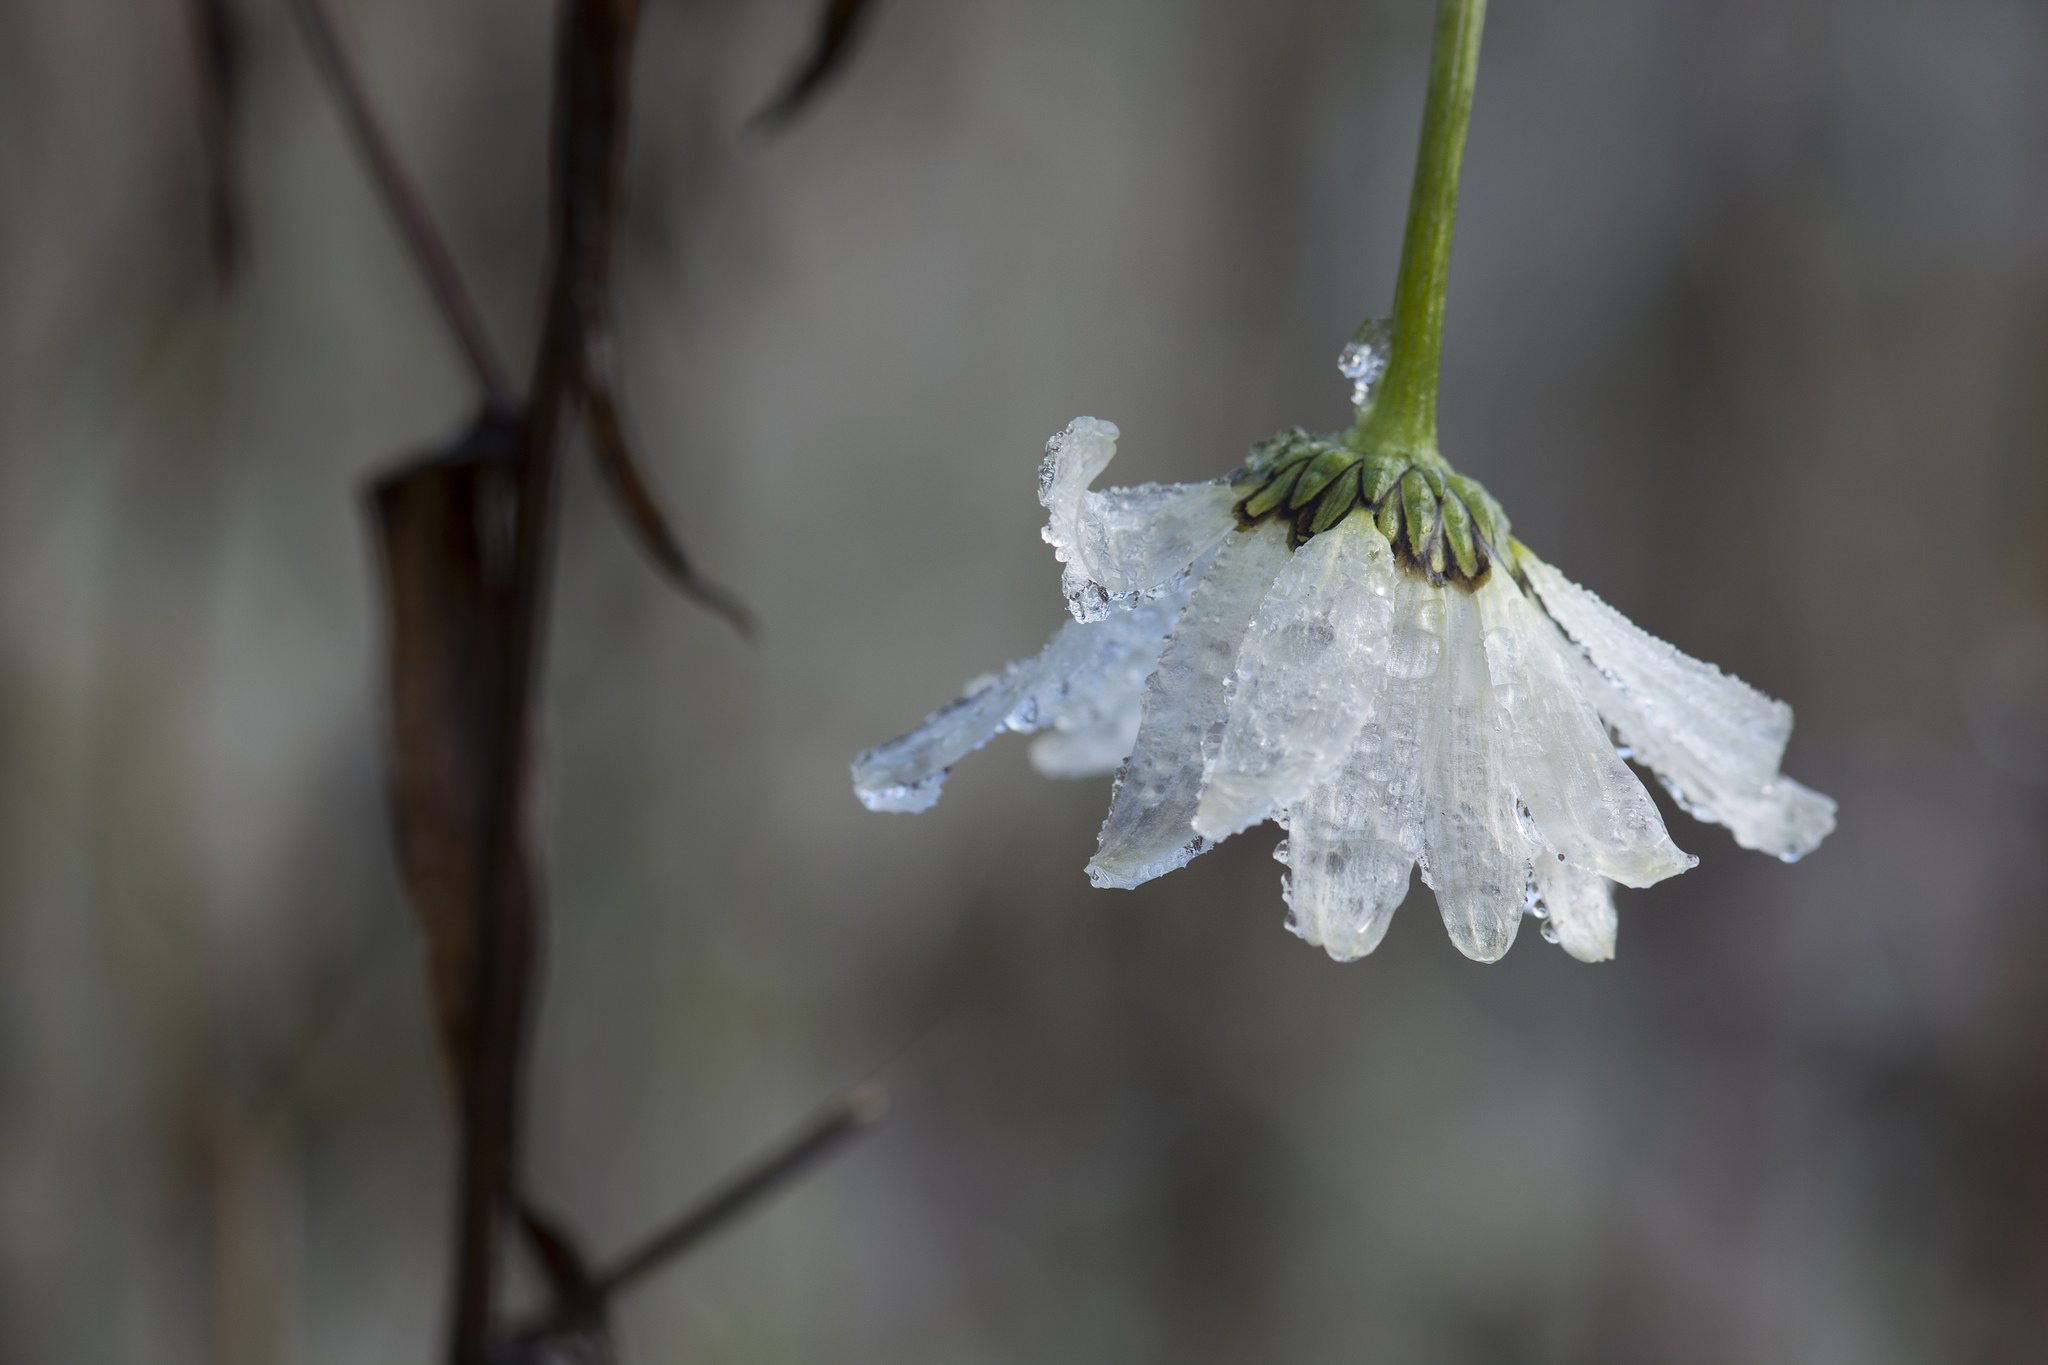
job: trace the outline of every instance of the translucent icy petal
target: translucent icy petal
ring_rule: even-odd
[[[1049,442],[1040,475],[1040,500],[1051,516],[1041,533],[1063,565],[1063,589],[1076,620],[1089,621],[1156,591],[1216,545],[1232,528],[1235,491],[1225,479],[1199,484],[1156,485],[1091,491],[1087,488],[1113,457],[1119,432],[1113,423],[1081,416]]]
[[[1367,717],[1352,754],[1336,778],[1287,808],[1281,820],[1289,835],[1275,854],[1292,869],[1282,887],[1290,909],[1289,928],[1339,961],[1353,960],[1374,950],[1405,895],[1422,841],[1422,752],[1442,647],[1442,595],[1419,579],[1403,575],[1396,585],[1389,648],[1367,703]]]
[[[1387,542],[1366,516],[1356,514],[1301,547],[1273,582],[1241,646],[1230,682],[1226,720],[1213,757],[1205,762],[1203,789],[1193,827],[1203,837],[1218,841],[1268,817],[1333,777],[1349,754],[1364,722],[1374,677],[1384,667],[1397,574]]]
[[[1119,708],[1090,725],[1042,732],[1033,740],[1028,754],[1033,769],[1043,776],[1055,778],[1085,778],[1114,772],[1130,752],[1139,729],[1141,696],[1135,692],[1126,699],[1119,698]]]
[[[1250,621],[1269,585],[1290,560],[1286,524],[1272,520],[1246,532],[1234,532],[1222,548],[1183,612],[1146,686],[1141,727],[1117,780],[1097,851],[1086,870],[1097,887],[1130,888],[1181,866],[1211,845],[1190,827],[1200,791],[1204,743],[1221,724],[1226,708],[1225,684]]]
[[[1631,886],[1645,886],[1690,868],[1696,861],[1675,847],[1649,794],[1613,748],[1605,728],[1585,694],[1576,663],[1577,650],[1506,574],[1494,574],[1474,595],[1482,626],[1486,660],[1495,697],[1506,723],[1504,751],[1510,784],[1532,815],[1549,846],[1575,864]]]
[[[1499,959],[1511,946],[1522,915],[1536,842],[1518,815],[1508,776],[1504,739],[1505,721],[1492,694],[1477,605],[1470,594],[1448,587],[1436,590],[1443,609],[1444,655],[1438,675],[1423,759],[1424,799],[1422,874],[1437,896],[1439,908],[1454,944],[1468,956],[1485,963]]]
[[[860,755],[852,765],[855,794],[871,811],[918,812],[934,804],[953,763],[1004,730],[1027,733],[1049,727],[1074,738],[1073,746],[1056,750],[1055,757],[1079,761],[1085,744],[1095,744],[1093,767],[1069,767],[1070,773],[1110,771],[1124,755],[1104,756],[1098,726],[1135,728],[1130,719],[1174,621],[1198,580],[1202,565],[1171,583],[1158,597],[1114,612],[1096,622],[1066,622],[1035,658],[1010,663],[1003,674],[931,716],[914,731]]]
[[[1792,724],[1792,708],[1641,630],[1603,601],[1529,554],[1520,559],[1548,614],[1584,649],[1588,662],[1581,676],[1600,715],[1690,813],[1702,820],[1727,825],[1739,844],[1792,861],[1815,848],[1835,826],[1835,802],[1777,773]]]
[[[1572,956],[1586,963],[1613,959],[1618,924],[1609,881],[1597,873],[1560,859],[1555,850],[1546,850],[1535,857],[1533,882],[1548,921],[1551,936]]]

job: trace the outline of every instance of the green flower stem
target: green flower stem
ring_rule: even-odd
[[[1473,97],[1486,0],[1440,0],[1432,56],[1432,67],[1394,303],[1391,355],[1372,402],[1360,415],[1354,437],[1360,450],[1398,452],[1433,463],[1442,462],[1437,449],[1437,397],[1445,298],[1461,162]]]

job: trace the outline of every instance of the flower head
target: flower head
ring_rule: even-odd
[[[1365,325],[1339,359],[1359,413],[1353,430],[1318,438],[1293,429],[1260,445],[1236,476],[1207,483],[1091,490],[1116,450],[1113,424],[1080,417],[1049,443],[1039,488],[1072,619],[1034,659],[1015,663],[905,736],[854,761],[854,790],[872,810],[919,811],[932,805],[952,764],[1002,730],[1042,731],[1031,760],[1051,776],[1116,771],[1111,806],[1087,874],[1096,886],[1130,888],[1180,867],[1219,841],[1270,818],[1288,831],[1278,850],[1291,930],[1344,961],[1377,947],[1418,865],[1458,948],[1484,962],[1506,953],[1526,912],[1545,920],[1544,934],[1584,961],[1612,957],[1616,926],[1611,884],[1645,887],[1696,864],[1672,843],[1655,804],[1625,760],[1647,765],[1694,817],[1728,826],[1739,844],[1793,861],[1833,829],[1835,803],[1778,773],[1792,721],[1789,707],[1650,636],[1512,539],[1508,517],[1481,485],[1456,473],[1436,448],[1436,390],[1457,179],[1476,69],[1485,0],[1440,0],[1430,86],[1392,320]]]
[[[1459,949],[1481,961],[1502,956],[1528,910],[1546,919],[1546,934],[1586,961],[1612,956],[1616,923],[1609,884],[1644,887],[1690,867],[1625,756],[1649,766],[1695,817],[1729,826],[1739,843],[1793,860],[1832,830],[1834,803],[1777,772],[1792,721],[1789,707],[1650,636],[1509,537],[1506,516],[1479,485],[1439,467],[1361,455],[1343,440],[1286,433],[1261,446],[1236,480],[1091,491],[1119,436],[1113,424],[1080,417],[1049,444],[1039,488],[1072,617],[1035,658],[1015,663],[902,738],[863,754],[853,765],[855,791],[872,810],[915,811],[932,805],[952,764],[1002,731],[1038,732],[1031,760],[1049,776],[1116,772],[1113,800],[1087,874],[1097,887],[1136,887],[1269,817],[1283,825],[1289,928],[1343,960],[1376,947],[1418,863]]]

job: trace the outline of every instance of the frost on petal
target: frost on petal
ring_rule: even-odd
[[[1040,500],[1051,516],[1042,533],[1063,565],[1063,590],[1075,619],[1089,622],[1152,594],[1217,544],[1233,527],[1234,490],[1226,479],[1199,484],[1155,485],[1092,491],[1088,487],[1113,457],[1119,432],[1113,423],[1080,416],[1049,442],[1040,475]]]
[[[1067,621],[1035,658],[1010,663],[1003,673],[931,716],[914,731],[860,755],[852,765],[855,794],[871,811],[918,812],[933,806],[953,764],[1004,730],[1026,733],[1049,727],[1064,741],[1050,756],[1062,776],[1111,771],[1124,753],[1108,754],[1118,734],[1134,733],[1137,703],[1176,616],[1200,577],[1200,567],[1174,581],[1162,595],[1089,623]],[[1046,757],[1034,753],[1034,760],[1046,771]]]
[[[1520,559],[1548,614],[1582,647],[1589,662],[1582,672],[1590,698],[1603,718],[1640,761],[1654,770],[1676,800],[1698,819],[1728,826],[1739,844],[1792,861],[1812,850],[1834,828],[1836,803],[1777,772],[1793,722],[1791,707],[1646,633],[1593,594],[1526,553]]]
[[[1534,866],[1534,888],[1548,919],[1545,937],[1557,942],[1573,957],[1588,963],[1613,959],[1618,922],[1609,882],[1601,875],[1561,859],[1553,849],[1537,854]]]
[[[1131,751],[1140,725],[1140,698],[1135,692],[1127,698],[1118,698],[1117,708],[1094,723],[1070,729],[1055,729],[1039,734],[1029,748],[1029,763],[1040,775],[1053,778],[1085,778],[1114,772]]]
[[[1245,636],[1228,685],[1228,709],[1213,757],[1205,762],[1203,790],[1192,827],[1215,842],[1265,819],[1332,777],[1350,753],[1363,723],[1374,677],[1384,666],[1394,590],[1399,578],[1387,541],[1366,516],[1356,514],[1301,547],[1275,579]]]
[[[1523,913],[1533,857],[1540,847],[1521,818],[1510,786],[1502,717],[1490,682],[1478,608],[1470,593],[1442,588],[1444,655],[1438,674],[1423,759],[1424,800],[1422,874],[1434,891],[1453,943],[1469,957],[1486,963],[1499,959],[1510,948]]]
[[[1403,575],[1395,587],[1389,647],[1367,703],[1367,717],[1352,753],[1337,777],[1287,808],[1281,820],[1289,835],[1274,855],[1291,868],[1282,889],[1290,909],[1288,927],[1307,942],[1321,946],[1336,960],[1348,962],[1375,949],[1405,895],[1422,842],[1423,798],[1421,755],[1442,647],[1442,594],[1417,578]]]
[[[1290,560],[1286,524],[1271,520],[1251,530],[1231,533],[1183,612],[1144,691],[1142,724],[1116,783],[1097,851],[1086,869],[1093,885],[1105,888],[1130,888],[1180,867],[1211,845],[1191,829],[1200,790],[1204,743],[1220,723],[1226,708],[1225,685],[1244,635],[1268,587]]]
[[[1630,886],[1646,886],[1683,871],[1697,862],[1674,846],[1652,799],[1617,753],[1584,690],[1573,647],[1506,574],[1494,574],[1475,594],[1493,692],[1506,724],[1504,752],[1510,782],[1551,847],[1573,863]]]

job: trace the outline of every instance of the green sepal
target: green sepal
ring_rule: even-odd
[[[1418,560],[1423,560],[1425,543],[1435,529],[1438,504],[1422,474],[1412,468],[1403,477],[1400,484],[1400,492],[1406,526],[1408,552]]]
[[[1440,500],[1444,497],[1446,487],[1443,473],[1432,465],[1417,463],[1413,467],[1416,472],[1420,473],[1426,482],[1432,495]]]
[[[1361,479],[1361,496],[1369,504],[1379,506],[1409,466],[1409,461],[1402,457],[1381,453],[1365,456]]]
[[[1256,520],[1281,505],[1293,487],[1300,472],[1308,463],[1306,456],[1283,466],[1265,485],[1244,502],[1242,516],[1249,520]]]
[[[1287,505],[1293,510],[1304,507],[1327,487],[1340,474],[1357,463],[1358,456],[1342,447],[1325,448],[1309,462],[1295,484]]]
[[[1476,579],[1480,570],[1480,556],[1474,541],[1472,522],[1462,496],[1450,496],[1443,500],[1441,506],[1444,530],[1444,538],[1460,572],[1468,579]]]
[[[1324,443],[1297,426],[1289,428],[1253,445],[1243,468],[1232,476],[1233,483],[1272,476],[1285,465],[1315,453]]]
[[[1510,522],[1499,503],[1477,482],[1467,477],[1453,474],[1447,481],[1450,487],[1466,505],[1477,535],[1498,554],[1509,555]]]
[[[1397,543],[1400,529],[1400,499],[1393,497],[1386,497],[1380,505],[1376,514],[1376,523],[1382,535],[1391,543]]]
[[[1335,525],[1357,506],[1362,467],[1355,461],[1338,476],[1324,493],[1306,527],[1303,538],[1317,536]]]

